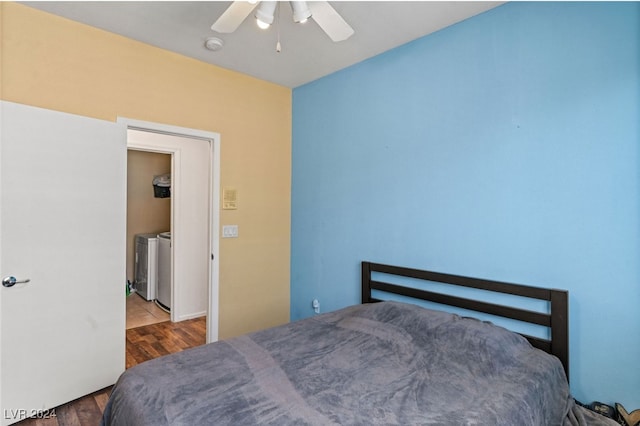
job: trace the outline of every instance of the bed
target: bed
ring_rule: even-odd
[[[145,362],[124,372],[112,390],[101,424],[112,426],[137,425],[300,425],[417,424],[440,425],[613,425],[617,424],[578,405],[569,393],[568,296],[566,291],[518,285],[362,261],[362,304],[319,315],[273,328],[210,344]],[[550,338],[522,335],[482,320],[427,308],[402,300],[385,300],[384,295],[424,300],[537,325],[550,329]],[[439,283],[475,291],[489,291],[548,302],[549,312],[540,312],[434,291],[428,287]],[[418,281],[426,285],[408,286],[403,280]]]

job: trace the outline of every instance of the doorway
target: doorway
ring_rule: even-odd
[[[171,156],[171,198],[170,205],[171,257],[171,321],[176,322],[206,316],[207,342],[216,341],[218,336],[218,254],[220,150],[219,134],[127,119],[117,119],[127,126],[127,149],[132,150]]]
[[[157,288],[158,286],[160,262],[164,270],[171,269],[170,256],[160,256],[160,244],[166,242],[158,237],[171,231],[171,193],[169,188],[161,187],[154,187],[153,182],[163,179],[170,183],[172,158],[170,154],[128,149],[127,154],[127,219],[126,276],[129,289],[126,300],[126,330],[170,320],[170,313],[161,307],[171,303],[163,296],[164,305],[157,305],[159,297]],[[170,278],[170,273],[163,275],[163,288]]]

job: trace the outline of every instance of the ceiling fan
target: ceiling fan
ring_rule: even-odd
[[[328,36],[335,42],[346,40],[355,33],[353,29],[327,1],[290,1],[294,22],[299,23],[306,22],[309,18],[313,19]],[[251,13],[256,8],[255,16],[259,27],[265,29],[273,23],[278,1],[234,1],[212,25],[211,29],[220,33],[233,33]]]

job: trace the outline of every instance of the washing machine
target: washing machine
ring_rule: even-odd
[[[135,267],[134,286],[137,293],[147,301],[154,300],[156,296],[157,282],[157,234],[139,234],[135,236]]]
[[[171,280],[172,276],[171,253],[171,232],[164,232],[157,235],[158,239],[157,258],[157,283],[156,302],[159,306],[169,312],[171,308]]]

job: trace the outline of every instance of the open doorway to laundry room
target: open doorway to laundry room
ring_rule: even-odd
[[[126,275],[128,285],[126,303],[126,328],[130,329],[170,320],[170,286],[171,256],[167,250],[170,240],[165,237],[171,232],[171,191],[170,182],[172,158],[169,154],[130,149],[127,152],[127,218]]]
[[[129,290],[126,299],[126,369],[153,358],[204,344],[206,340],[206,316],[178,322],[171,322],[172,283],[171,228],[172,197],[171,178],[172,174],[173,154],[169,154],[132,149],[127,149],[127,279]]]
[[[127,124],[128,169],[127,266],[127,279],[136,282],[136,252],[139,263],[146,252],[147,277],[154,274],[146,287],[134,284],[134,293],[127,297],[129,308],[127,332],[127,368],[145,359],[151,354],[156,356],[217,340],[218,332],[218,262],[219,194],[219,134],[125,119],[119,119]],[[168,295],[162,296],[162,277],[169,278]],[[155,259],[155,266],[148,262],[149,258]],[[134,348],[138,343],[144,347],[140,350]],[[162,188],[169,181],[169,188]],[[166,309],[156,310],[157,305]]]

